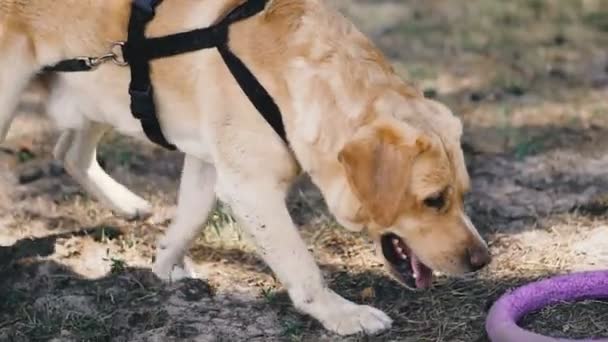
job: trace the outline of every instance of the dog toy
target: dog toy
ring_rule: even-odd
[[[491,308],[486,321],[486,329],[489,339],[493,342],[537,342],[574,341],[576,340],[554,338],[534,333],[521,328],[516,323],[526,314],[545,307],[562,302],[570,302],[591,299],[608,299],[608,270],[605,271],[597,271],[574,273],[569,275],[559,276],[531,283],[508,292],[496,301]],[[608,342],[608,338],[600,339],[587,338],[580,341]]]

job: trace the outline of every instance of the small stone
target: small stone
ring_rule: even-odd
[[[484,94],[481,92],[474,92],[470,94],[470,100],[473,102],[477,102],[481,101],[485,98],[485,94]]]
[[[555,78],[566,79],[567,77],[566,72],[562,69],[557,67],[553,67],[549,69],[549,74],[550,76]]]
[[[49,164],[48,169],[48,173],[49,175],[54,177],[58,177],[64,174],[65,170],[62,164],[58,161],[53,161]]]
[[[438,95],[437,90],[432,88],[428,88],[423,91],[425,97],[428,98],[433,99],[437,98]]]
[[[44,174],[43,170],[39,167],[30,167],[23,171],[19,176],[19,183],[22,184],[27,184],[36,181],[40,179],[44,176]]]
[[[566,43],[566,37],[562,34],[557,34],[554,38],[554,43],[557,45],[562,45]]]
[[[522,96],[524,95],[526,91],[525,90],[522,86],[516,85],[509,85],[511,86],[507,86],[504,90],[509,94],[516,96]]]

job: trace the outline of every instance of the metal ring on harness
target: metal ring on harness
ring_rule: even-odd
[[[126,42],[122,41],[118,41],[120,42],[113,42],[110,49],[112,56],[111,60],[115,65],[124,67],[128,66],[128,62],[126,61],[122,52]]]
[[[128,66],[128,62],[126,62],[124,57],[122,53],[122,48],[125,44],[125,42],[114,42],[112,43],[108,53],[97,57],[78,57],[71,60],[75,62],[81,63],[89,70],[95,70],[101,65],[107,62],[111,62],[116,65],[123,67]]]

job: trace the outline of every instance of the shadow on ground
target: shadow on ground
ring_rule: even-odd
[[[295,340],[304,341],[321,340],[332,341],[337,337],[326,333],[317,322],[296,312],[284,291],[269,291],[256,296],[244,293],[217,293],[213,287],[201,280],[185,280],[170,284],[163,283],[147,269],[120,267],[100,279],[85,279],[64,265],[38,258],[50,253],[57,235],[42,238],[22,240],[9,247],[3,247],[0,268],[0,333],[0,339],[14,341],[37,341],[53,339],[87,341],[173,341],[193,339],[205,341],[230,340],[274,341]],[[483,325],[487,310],[496,298],[510,288],[534,280],[530,278],[469,277],[461,279],[440,278],[433,290],[420,292],[406,290],[385,276],[381,270],[349,271],[338,265],[321,265],[327,275],[330,286],[345,297],[360,303],[376,306],[389,314],[396,322],[389,332],[377,336],[372,340],[429,341],[486,341]],[[541,331],[560,332],[563,315],[576,316],[576,310],[592,310],[595,314],[608,315],[607,307],[601,303],[560,309],[557,320],[543,315]],[[223,251],[218,249],[210,252],[245,268],[260,269],[256,256],[243,252],[237,259],[231,250]],[[574,334],[585,335],[599,330],[589,324],[588,329],[578,327]],[[526,320],[527,327],[534,328],[536,315]],[[371,337],[357,336],[346,340],[363,341]],[[81,234],[96,233],[84,229]],[[575,337],[571,329],[567,336]]]
[[[36,257],[44,257],[49,256],[55,253],[55,248],[57,240],[75,237],[91,236],[95,241],[100,241],[104,239],[113,239],[123,234],[121,230],[114,227],[103,226],[99,227],[86,228],[79,230],[50,235],[39,238],[26,238],[20,240],[12,246],[0,246],[0,271],[7,267],[17,260],[26,259]]]

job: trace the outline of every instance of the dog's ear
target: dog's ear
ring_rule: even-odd
[[[391,126],[368,127],[356,134],[355,139],[345,145],[338,157],[345,170],[349,184],[365,210],[374,222],[383,227],[388,227],[394,224],[399,215],[399,208],[411,182],[411,171],[414,158],[430,147],[430,140],[416,130],[410,129],[412,136],[404,137],[402,132]]]

